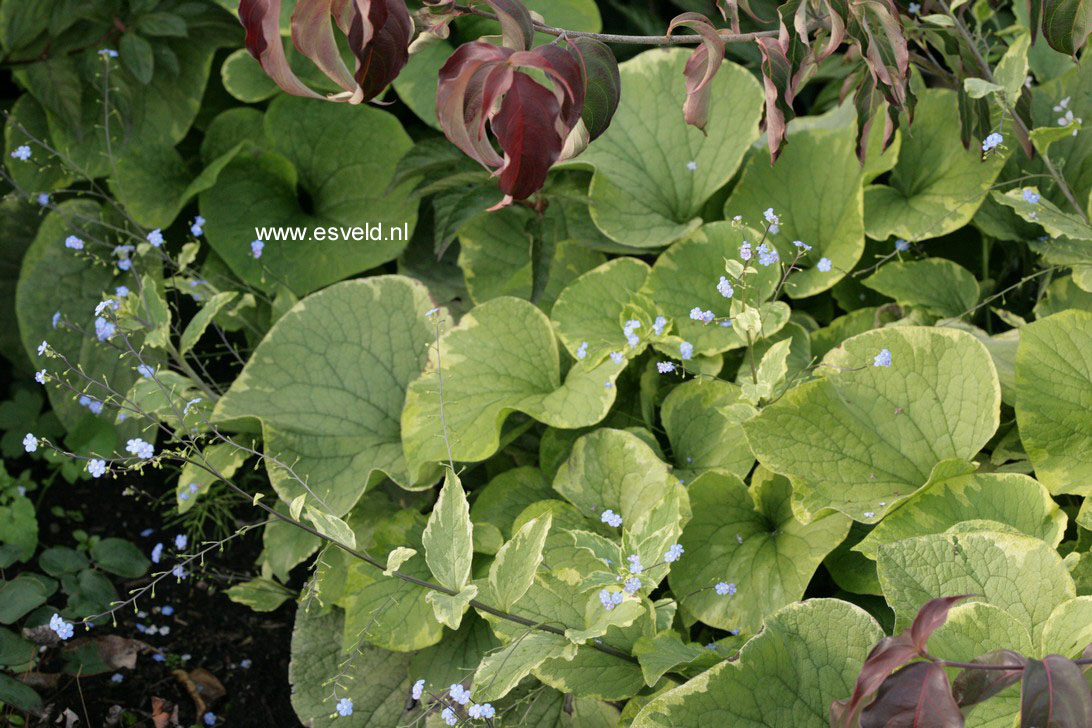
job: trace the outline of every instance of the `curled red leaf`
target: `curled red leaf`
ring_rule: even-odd
[[[476,0],[488,5],[496,14],[501,27],[503,45],[514,50],[528,50],[532,47],[534,38],[534,27],[533,20],[528,9],[518,0]]]
[[[963,728],[965,719],[952,695],[944,668],[935,663],[917,662],[901,669],[887,678],[879,688],[876,698],[861,712],[860,728]]]
[[[725,43],[709,19],[699,13],[687,12],[674,17],[666,30],[669,36],[679,27],[687,27],[698,33],[702,39],[702,43],[693,51],[684,68],[687,96],[684,106],[684,117],[687,123],[703,131],[707,123],[711,90],[710,83],[722,64],[725,51]]]
[[[950,609],[959,602],[976,595],[968,594],[932,599],[924,604],[919,610],[910,628],[910,638],[918,652],[924,654],[926,650],[926,643],[934,631],[945,623]]]

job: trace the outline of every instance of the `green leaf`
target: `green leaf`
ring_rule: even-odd
[[[42,702],[40,696],[30,687],[18,681],[6,674],[0,672],[0,702],[20,710],[37,713],[42,710]]]
[[[470,584],[456,594],[450,595],[435,591],[430,591],[426,594],[425,601],[432,605],[437,621],[453,630],[457,630],[461,623],[463,615],[469,607],[469,603],[478,596],[478,586]]]
[[[871,648],[884,635],[879,626],[864,610],[845,602],[831,599],[813,599],[806,602],[790,604],[767,618],[762,633],[750,640],[741,650],[738,661],[722,662],[681,686],[662,694],[643,708],[633,723],[633,728],[666,728],[670,726],[703,725],[713,717],[725,725],[742,728],[779,728],[790,725],[802,728],[826,728],[829,724],[829,709],[833,701],[850,695],[859,670]]]
[[[4,555],[6,559],[0,557],[0,568],[6,568],[15,562],[25,562],[33,556],[38,544],[38,526],[33,502],[25,496],[15,495],[7,505],[0,506],[0,543],[5,544]],[[0,478],[4,475],[2,468],[0,468]]]
[[[1024,199],[1023,194],[1025,189],[1037,190],[1037,187],[1013,189],[1003,194],[999,191],[993,191],[992,196],[995,201],[1012,209],[1024,220],[1038,224],[1052,236],[1063,236],[1075,239],[1067,242],[1071,245],[1080,245],[1080,241],[1092,240],[1092,228],[1077,215],[1063,211],[1043,196],[1037,203],[1032,203]]]
[[[915,537],[880,546],[877,553],[878,573],[885,596],[896,613],[896,631],[908,626],[922,604],[933,598],[963,593],[979,595],[988,603],[1004,609],[1019,620],[1037,642],[1050,615],[1058,604],[1075,596],[1074,583],[1057,552],[1046,543],[1031,537],[1003,533],[973,532],[938,534]],[[1028,581],[1027,574],[1036,574],[1034,581]]]
[[[131,30],[122,34],[119,43],[119,51],[122,62],[125,66],[141,84],[146,85],[150,83],[154,70],[154,53],[150,43],[135,32]]]
[[[254,416],[263,423],[266,454],[292,466],[334,514],[345,515],[365,490],[387,477],[406,488],[430,478],[431,469],[418,467],[411,472],[403,455],[399,424],[406,388],[422,369],[430,341],[434,340],[435,324],[424,315],[432,306],[425,286],[400,276],[378,276],[340,283],[302,300],[273,326],[213,413],[215,423]],[[275,490],[287,502],[306,491],[281,466],[267,464]],[[445,312],[437,312],[441,326],[449,321]]]
[[[643,616],[647,616],[647,607],[641,600],[629,597],[624,598],[622,602],[609,610],[604,609],[597,593],[588,595],[585,610],[584,629],[569,628],[565,630],[565,637],[575,644],[584,644],[589,640],[603,636],[612,627],[628,627]]]
[[[1046,622],[1041,637],[1041,642],[1037,655],[1042,656],[1054,653],[1073,659],[1084,657],[1083,652],[1092,641],[1092,596],[1080,596],[1057,605]]]
[[[908,499],[872,530],[854,549],[874,560],[880,546],[911,537],[940,533],[961,522],[976,519],[986,519],[1010,525],[1023,534],[1039,538],[1056,548],[1062,539],[1068,519],[1041,484],[1028,476],[1014,473],[968,473],[931,483]]]
[[[708,381],[697,379],[675,386],[664,400],[660,414],[662,424],[670,442],[674,466],[679,477],[691,482],[693,476],[710,469],[723,469],[741,478],[746,477],[755,462],[743,432],[742,423],[758,413],[750,404],[740,401],[740,388],[736,385],[718,380]]]
[[[1077,53],[1084,45],[1092,28],[1092,7],[1081,0],[1045,0],[1042,7],[1042,31],[1049,45],[1056,51],[1075,57]]]
[[[263,118],[269,143],[263,154],[235,158],[220,173],[216,185],[200,194],[200,213],[208,219],[205,230],[210,245],[242,280],[265,290],[282,281],[298,296],[396,258],[406,245],[415,226],[417,202],[410,199],[408,183],[388,190],[396,163],[412,143],[397,120],[388,113],[372,107],[318,102],[285,95],[275,98]],[[304,227],[308,237],[323,227],[325,240],[268,240],[261,259],[253,258],[248,242],[255,238],[255,228]],[[342,229],[379,225],[380,239],[355,240]],[[313,130],[338,128],[338,144],[326,144]],[[308,205],[300,206],[300,192],[311,199]],[[332,228],[337,238],[325,233]]]
[[[780,233],[766,237],[778,250],[783,261],[792,261],[799,251],[792,241],[801,241],[811,247],[797,264],[798,269],[789,276],[785,285],[786,292],[795,299],[814,295],[832,287],[855,266],[864,250],[864,196],[862,184],[862,168],[856,158],[856,125],[848,125],[838,130],[805,130],[790,134],[777,163],[771,166],[764,151],[752,154],[740,180],[724,207],[726,219],[740,214],[747,225],[762,225],[764,211],[772,207],[781,220]],[[831,270],[825,273],[814,267],[822,257],[832,262]]]
[[[0,624],[11,624],[21,618],[32,610],[45,602],[48,596],[47,590],[43,583],[39,580],[20,575],[11,580],[0,583]]]
[[[997,92],[1006,90],[999,84],[989,82],[980,78],[969,77],[963,79],[963,83],[964,89],[972,99],[980,99]]]
[[[749,442],[762,465],[790,478],[794,488],[794,508],[799,518],[831,507],[864,522],[873,522],[929,481],[931,469],[947,458],[973,458],[995,432],[999,422],[1000,386],[988,351],[970,335],[955,330],[905,326],[871,331],[851,338],[829,353],[816,371],[820,378],[796,387],[743,425]],[[874,366],[874,358],[885,348],[892,353],[892,367]]]
[[[1029,33],[1020,33],[1011,43],[994,70],[994,77],[1003,89],[1007,100],[1011,104],[1015,104],[1019,98],[1028,74],[1028,52],[1030,48],[1031,37]]]
[[[1092,419],[1088,416],[1092,403],[1092,313],[1070,309],[1021,328],[1020,343],[1016,358],[1016,414],[1021,439],[1039,480],[1053,493],[1092,494]]]
[[[704,133],[686,124],[681,110],[687,93],[682,78],[688,52],[682,49],[662,50],[656,48],[619,65],[622,87],[621,102],[608,130],[574,162],[593,166],[596,171],[589,190],[592,219],[609,238],[626,245],[645,248],[664,246],[699,227],[699,212],[706,201],[733,176],[751,142],[757,138],[762,94],[757,82],[743,67],[725,61],[711,83],[710,119]]]
[[[698,231],[673,245],[657,258],[643,291],[670,320],[673,328],[672,348],[662,345],[656,346],[662,353],[678,356],[678,344],[683,340],[693,343],[695,354],[709,355],[745,347],[748,343],[737,327],[723,327],[689,319],[689,312],[695,305],[720,317],[728,317],[732,312],[730,301],[723,297],[716,286],[727,259],[738,260],[741,245],[745,240],[756,241],[760,235],[749,228],[722,221],[704,225]],[[759,267],[758,272],[747,277],[746,286],[738,285],[739,291],[736,295],[752,304],[758,304],[772,295],[780,278],[776,266]],[[772,335],[784,325],[790,313],[789,307],[783,302],[761,303],[760,311],[763,321],[763,336]],[[706,281],[705,285],[696,285],[695,281]]]
[[[333,712],[328,683],[344,672],[344,661],[351,656],[341,651],[341,636],[345,617],[339,609],[320,610],[314,603],[308,608],[306,601],[298,607],[292,636],[289,675],[292,706],[301,722],[320,728],[344,725],[344,719]],[[412,684],[408,672],[411,656],[361,644],[351,655],[353,669],[363,678],[344,682],[337,696],[352,699],[354,708],[354,724],[367,728],[386,728],[396,724],[404,718],[404,705]]]
[[[45,111],[39,102],[30,94],[24,94],[15,101],[9,112],[9,117],[4,129],[4,161],[8,174],[22,189],[31,194],[45,192],[68,185],[71,181],[71,173],[56,156],[35,140],[48,139],[49,134]],[[32,148],[32,158],[25,162],[10,156],[22,144]],[[19,200],[19,208],[32,209],[29,203]],[[6,5],[0,5],[1,12]],[[26,242],[33,238],[32,233]]]
[[[66,547],[51,547],[43,551],[39,556],[39,565],[43,571],[51,576],[58,577],[68,574],[74,574],[88,567],[90,563],[85,555],[74,549]]]
[[[532,584],[539,565],[542,561],[542,550],[552,523],[552,518],[550,513],[525,523],[513,537],[499,549],[489,571],[489,582],[491,593],[492,604],[506,611],[511,611]]]
[[[144,576],[152,563],[144,555],[142,551],[131,542],[120,538],[106,538],[98,541],[90,548],[90,555],[98,567],[110,573],[129,579],[134,579]]]
[[[445,687],[455,682],[462,682],[467,676],[467,667],[479,665],[485,654],[500,645],[499,641],[494,637],[486,621],[480,618],[476,612],[465,616],[459,629],[453,633],[444,633],[444,639],[437,644],[415,653],[411,663],[409,673],[416,679],[424,679],[427,686]]]
[[[306,516],[314,525],[316,530],[324,536],[336,542],[352,548],[356,547],[355,535],[346,523],[339,518],[316,508],[308,504],[306,508]]]
[[[175,14],[164,12],[152,12],[140,16],[136,21],[135,26],[142,34],[159,37],[187,37],[186,23],[183,17]]]
[[[0,44],[11,56],[13,52],[31,44],[39,35],[47,30],[52,9],[48,4],[5,2],[0,4]]]
[[[802,525],[794,516],[790,504],[792,488],[787,480],[759,468],[749,489],[737,476],[713,471],[701,475],[687,487],[694,515],[679,538],[687,552],[672,566],[669,577],[672,589],[690,614],[712,627],[751,634],[759,632],[765,616],[802,597],[818,565],[847,535],[851,520],[838,512]],[[727,596],[718,595],[710,587],[721,581],[735,583],[738,593]]]
[[[422,537],[425,553],[425,559],[432,573],[441,585],[454,591],[461,591],[468,583],[473,555],[473,527],[470,519],[468,503],[458,476],[449,472],[446,477],[430,516]]]
[[[486,486],[476,491],[476,496],[471,508],[471,517],[475,524],[489,523],[497,527],[504,537],[511,537],[513,533],[512,523],[525,508],[538,501],[554,497],[554,492],[539,468],[524,466],[504,471],[490,480]]]
[[[890,262],[880,267],[877,272],[862,281],[863,285],[893,299],[901,305],[919,306],[933,315],[945,317],[957,317],[971,310],[978,301],[979,285],[973,275],[963,267],[946,259],[929,258],[921,261],[905,262]]]
[[[914,241],[942,236],[966,225],[971,219],[1004,165],[1005,154],[996,152],[983,162],[980,157],[980,146],[974,139],[967,150],[962,144],[959,125],[951,122],[958,117],[956,93],[950,90],[929,89],[919,92],[912,131],[905,129],[899,159],[886,184],[871,185],[865,189],[865,209],[866,231],[869,237],[880,240],[895,236]]]
[[[658,634],[654,637],[644,636],[636,643],[633,651],[640,663],[646,684],[651,687],[656,685],[665,673],[678,667],[692,662],[703,655],[707,654],[706,650],[696,644],[683,642],[677,633],[668,631]]]
[[[196,463],[198,462],[227,478],[232,478],[236,472],[249,458],[251,453],[235,444],[246,444],[246,438],[236,437],[234,443],[217,443],[205,447],[196,462],[187,462],[183,467],[178,479],[176,491],[177,507],[181,513],[187,512],[197,501],[200,496],[206,493],[212,485],[221,479]],[[191,493],[191,486],[196,486],[197,490]]]
[[[20,672],[24,666],[29,669],[33,665],[33,661],[37,653],[37,645],[17,635],[10,630],[0,627],[0,666],[12,667],[14,672]]]
[[[397,571],[401,565],[418,553],[415,549],[403,547],[397,547],[388,554],[386,564],[386,569],[382,572],[386,576],[393,576],[395,571]]]
[[[248,581],[237,583],[228,588],[225,592],[231,601],[244,605],[257,612],[272,612],[287,600],[295,597],[296,593],[290,590],[273,580],[264,578],[256,578]]]
[[[529,629],[526,634],[513,640],[506,645],[486,655],[476,669],[474,676],[473,700],[480,703],[498,700],[506,695],[525,677],[547,660],[553,658],[571,659],[578,649],[563,637],[545,632]]]
[[[560,365],[556,338],[545,315],[530,302],[505,296],[477,306],[441,338],[438,352],[432,348],[425,373],[411,383],[402,415],[403,446],[413,473],[426,463],[448,460],[447,439],[453,460],[466,462],[486,459],[500,447],[500,429],[509,412],[520,411],[552,427],[574,428],[594,424],[605,416],[615,397],[614,379],[623,367],[608,360],[594,367],[579,362],[570,369],[563,385],[560,380]],[[442,361],[444,420],[440,416],[440,384],[437,361]]]
[[[456,49],[448,41],[436,37],[415,42],[407,64],[394,80],[392,84],[399,97],[418,117],[432,128],[440,130],[435,111],[439,70]]]
[[[624,352],[628,359],[637,356],[644,348],[640,345],[635,349],[629,347],[622,328],[626,320],[639,320],[642,324],[634,333],[643,340],[651,334],[651,304],[638,293],[649,275],[649,265],[633,257],[619,257],[601,265],[577,278],[562,290],[552,309],[551,317],[560,340],[573,358],[579,358],[582,345],[589,362],[600,362],[613,352]]]

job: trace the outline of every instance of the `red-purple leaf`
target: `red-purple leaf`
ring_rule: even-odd
[[[584,37],[569,40],[574,53],[578,55],[584,65],[586,85],[584,106],[581,113],[581,117],[589,134],[589,141],[594,140],[607,129],[619,103],[621,87],[618,66],[615,56],[607,45],[596,40]]]
[[[518,0],[477,0],[488,5],[496,14],[501,27],[503,45],[514,50],[529,50],[533,47],[534,33],[533,20],[527,8]]]
[[[733,33],[740,33],[738,9],[741,8],[753,19],[761,23],[766,23],[770,22],[757,15],[751,8],[748,0],[716,0],[717,7],[725,21],[729,22]]]
[[[558,131],[564,138],[579,120],[584,104],[585,80],[584,71],[578,59],[569,52],[556,45],[543,45],[533,51],[518,51],[510,57],[509,62],[512,66],[535,68],[543,71],[553,83],[560,106],[559,127]]]
[[[953,681],[952,693],[959,705],[963,707],[974,705],[995,695],[1021,679],[1027,660],[1024,656],[1011,650],[996,650],[973,659],[974,664],[995,665],[1011,665],[1015,668],[1011,670],[985,669],[964,669]]]
[[[950,691],[946,674],[943,667],[935,663],[919,662],[905,667],[894,673],[880,686],[875,699],[862,712],[860,719],[860,728],[963,728],[964,718]]]
[[[919,653],[925,653],[928,640],[934,631],[945,623],[949,610],[959,601],[975,596],[970,594],[932,599],[924,604],[919,610],[910,628],[910,638]]]
[[[703,131],[707,122],[711,90],[710,83],[722,64],[725,51],[725,43],[709,19],[699,13],[687,12],[674,17],[666,30],[669,36],[679,27],[687,27],[698,33],[702,38],[702,43],[693,51],[684,68],[684,73],[687,95],[683,110],[686,123],[694,126]]]
[[[515,72],[511,86],[504,98],[499,113],[491,120],[491,126],[505,154],[504,164],[500,171],[499,187],[506,195],[517,200],[526,198],[542,187],[550,167],[559,157],[564,139],[557,131],[556,121],[560,113],[560,104],[554,93],[524,74]]]
[[[1029,659],[1024,670],[1021,693],[1021,728],[1087,728],[1092,725],[1092,695],[1080,669],[1074,662],[1059,655],[1049,655],[1042,660]]]
[[[359,88],[351,72],[342,59],[338,49],[332,27],[331,16],[334,10],[334,0],[298,0],[291,16],[291,27],[292,39],[297,49],[311,60],[330,78],[347,91],[354,92]],[[345,3],[339,2],[339,7]]]
[[[514,52],[510,49],[500,48],[489,43],[479,41],[465,44],[459,47],[440,69],[437,93],[436,115],[447,138],[469,156],[487,168],[496,168],[504,163],[485,135],[485,123],[492,110],[492,95],[499,87],[495,79],[487,96],[485,92],[487,80],[492,72]],[[489,107],[482,106],[485,99],[489,99]]]
[[[838,725],[850,728],[854,717],[866,698],[876,691],[894,670],[904,665],[919,654],[907,634],[903,633],[896,636],[886,637],[874,647],[863,664],[855,685],[854,691],[848,701],[839,701],[842,705],[838,712],[838,716],[843,722]],[[835,706],[832,706],[832,721],[835,717]]]
[[[409,54],[408,49],[414,30],[413,22],[403,0],[352,0],[353,11],[348,32],[349,47],[358,60],[354,77],[361,89],[363,100],[370,100],[383,91],[394,79],[408,62]]]
[[[241,0],[238,11],[239,18],[246,32],[245,45],[248,50],[274,82],[283,90],[294,95],[315,98],[325,98],[306,86],[294,73],[289,66],[281,42],[279,26],[281,0]]]
[[[781,44],[774,38],[763,37],[756,40],[763,59],[761,65],[765,98],[765,124],[772,165],[780,154],[781,146],[784,142],[787,126],[787,121],[793,114],[791,103],[785,96],[792,93],[791,85],[792,67]]]

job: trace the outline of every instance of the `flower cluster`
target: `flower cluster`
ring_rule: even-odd
[[[603,588],[598,595],[601,602],[606,610],[611,610],[616,606],[622,603],[624,596],[621,592],[613,591]]]
[[[62,640],[66,640],[72,637],[74,633],[74,627],[72,623],[64,621],[60,614],[54,613],[51,618],[49,624],[50,629]]]
[[[988,152],[1000,145],[1003,141],[1003,137],[1000,133],[994,132],[986,137],[981,146],[983,152]]]
[[[605,523],[612,527],[619,527],[622,523],[622,516],[610,509],[604,510],[601,515],[601,522]]]
[[[641,327],[641,322],[637,320],[628,320],[624,326],[623,331],[628,343],[631,348],[636,348],[639,343],[639,339],[634,332]]]
[[[876,367],[890,368],[893,360],[891,352],[887,348],[883,348],[874,358],[873,366]]]

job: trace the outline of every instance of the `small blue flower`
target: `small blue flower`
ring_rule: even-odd
[[[141,530],[140,536],[144,538],[146,538],[154,533],[154,529],[151,528],[147,528],[142,531]]]
[[[779,261],[779,255],[776,249],[763,242],[757,249],[759,256],[759,264],[763,266],[769,266]]]
[[[10,157],[23,161],[29,160],[31,156],[31,150],[29,146],[25,145],[20,145],[11,153]]]
[[[198,397],[188,401],[184,407],[183,412],[184,415],[188,414],[189,410],[195,405],[201,402],[202,398]]]
[[[149,459],[153,457],[154,453],[154,447],[150,444],[139,438],[135,438],[127,441],[126,450],[132,454],[143,459]]]
[[[187,546],[188,540],[187,536],[184,534],[178,534],[175,538],[175,546],[176,550],[182,550]]]
[[[890,368],[892,364],[892,353],[885,347],[881,352],[874,357],[874,366],[879,367]]]
[[[123,682],[124,676],[120,673],[114,673],[111,677],[111,681],[114,683],[119,683]]]
[[[772,207],[766,210],[763,214],[766,221],[773,224],[779,224],[780,222],[779,218],[774,212]]]
[[[797,240],[793,241],[793,245],[798,248],[806,252],[811,250],[812,248],[811,246],[801,241]]]
[[[132,264],[130,258],[122,258],[117,261],[117,266],[119,270],[123,271],[127,271],[131,270]]]
[[[105,58],[117,58],[119,54],[117,50],[111,49],[100,49],[97,53],[101,56]]]
[[[624,591],[628,594],[635,594],[640,588],[642,583],[640,579],[636,577],[631,577],[626,579],[623,586]]]
[[[605,609],[609,611],[619,604],[624,600],[624,595],[620,592],[612,591],[604,588],[600,591],[599,598]]]
[[[60,311],[56,311],[51,320],[52,328],[56,329],[61,320],[62,316]]]
[[[905,252],[909,250],[910,245],[908,241],[904,239],[896,239],[895,243],[895,247],[896,251],[901,252]]]
[[[449,688],[449,695],[451,699],[461,705],[465,705],[470,701],[471,695],[470,691],[459,683],[454,683]]]
[[[43,340],[37,349],[37,353],[39,356],[43,355],[49,346],[48,342]]]
[[[244,658],[246,659],[241,660],[239,664],[243,669],[249,669],[252,664],[252,660],[248,658]]]
[[[160,229],[154,229],[146,236],[146,240],[154,247],[158,248],[163,244],[164,240]]]
[[[643,567],[637,554],[632,554],[626,557],[629,564],[629,570],[631,574],[638,575],[642,573]]]
[[[183,567],[179,564],[174,566],[172,570],[172,574],[178,579],[183,579],[187,577],[187,573]]]
[[[1038,204],[1040,200],[1040,195],[1032,189],[1023,189],[1023,199],[1027,202],[1031,204]]]
[[[152,378],[155,372],[153,368],[146,364],[142,364],[137,367],[137,372],[141,374],[141,376],[148,379]]]
[[[697,167],[697,162],[692,160],[687,162],[686,166],[689,171],[696,171]]]
[[[989,151],[1000,145],[1003,141],[1003,136],[999,133],[995,132],[988,135],[982,144],[982,151],[985,152]]]
[[[744,240],[740,248],[740,256],[741,260],[745,261],[749,261],[752,257],[752,247],[750,243]]]
[[[156,564],[160,563],[161,558],[163,549],[163,543],[157,543],[153,548],[151,552],[151,561]]]
[[[39,440],[31,433],[27,433],[23,439],[22,443],[27,453],[35,452],[38,448],[39,444]]]
[[[578,348],[576,352],[576,359],[581,360],[586,359],[588,347],[588,342],[584,340]]]
[[[123,285],[116,287],[115,292],[116,296],[120,299],[122,299],[128,296],[130,292],[129,288]]]
[[[920,3],[916,2],[910,2],[908,5],[908,10],[911,15],[917,15],[920,11],[921,7]]]
[[[624,354],[621,352],[611,352],[610,357],[612,361],[616,364],[621,364],[624,362],[625,358]]]
[[[152,659],[157,662],[161,663],[165,661],[165,656],[160,653],[156,653],[152,655]]]
[[[493,718],[495,715],[495,710],[492,705],[488,703],[478,704],[470,706],[467,711],[469,717],[474,718]]]
[[[727,595],[733,595],[738,591],[734,583],[718,582],[715,586],[715,591],[717,594],[722,596]]]
[[[172,616],[175,610],[174,610],[173,606],[165,605],[160,609],[162,616]]]
[[[605,523],[613,527],[619,527],[622,523],[622,516],[610,509],[604,510],[601,515],[601,522]]]
[[[863,513],[863,516],[870,519],[875,517],[875,513],[870,511],[868,511]]]
[[[97,415],[102,413],[103,407],[103,403],[97,400],[93,400],[88,404],[88,409],[92,412],[90,413]]]
[[[65,241],[65,246],[70,249],[77,250],[82,250],[84,247],[84,242],[78,237],[70,234]]]
[[[412,688],[411,695],[414,700],[420,700],[423,694],[425,683],[425,679],[418,679],[414,684]]]
[[[72,637],[74,633],[74,628],[72,623],[66,622],[61,618],[59,614],[54,613],[51,618],[49,624],[50,629],[56,633],[61,640],[66,640]]]
[[[662,316],[658,316],[655,320],[653,326],[653,330],[656,335],[663,335],[664,330],[667,322],[666,318]]]
[[[670,361],[662,361],[657,363],[657,371],[661,374],[669,373],[675,371],[676,367],[674,363]]]
[[[353,701],[349,698],[341,698],[336,706],[336,710],[339,716],[346,717],[353,715]]]
[[[449,707],[445,707],[441,713],[441,717],[447,726],[455,726],[458,722],[458,718],[453,710]]]
[[[684,552],[684,549],[681,544],[676,543],[670,547],[664,556],[664,561],[670,563],[679,559]]]
[[[721,276],[717,287],[718,293],[719,291],[724,298],[732,298],[734,294],[734,288],[725,276]]]
[[[680,346],[680,358],[683,360],[690,360],[693,355],[693,345],[689,342],[684,341]]]
[[[823,257],[818,261],[816,268],[821,272],[825,273],[830,271],[832,267],[832,262],[829,258]]]
[[[43,369],[35,373],[35,381],[43,385],[46,383],[46,371],[47,370]]]
[[[217,720],[216,716],[213,712],[209,711],[204,714],[203,719],[204,724],[208,726],[213,726]]]
[[[253,257],[257,259],[261,257],[262,255],[265,243],[260,240],[254,240],[251,244],[251,249]]]
[[[37,201],[40,206],[47,206],[50,202],[50,195],[47,193],[40,193],[37,197]]]
[[[106,471],[106,464],[104,459],[92,459],[88,462],[87,469],[93,478],[100,478]]]

